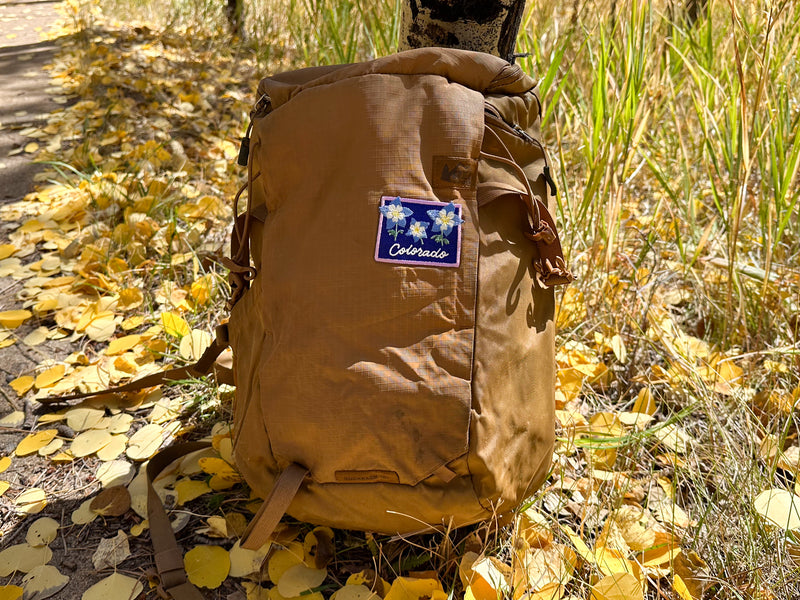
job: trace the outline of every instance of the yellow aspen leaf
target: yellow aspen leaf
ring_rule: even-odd
[[[20,494],[14,501],[16,507],[16,511],[21,514],[36,514],[42,511],[47,504],[46,495],[45,491],[40,488],[29,488]]]
[[[65,464],[73,461],[75,457],[71,454],[69,450],[50,456],[50,461],[57,464]]]
[[[23,411],[13,411],[8,414],[0,418],[0,427],[4,427],[15,428],[21,427],[24,423],[25,419],[25,415]]]
[[[11,244],[0,244],[0,261],[11,256],[19,250],[13,245]]]
[[[346,585],[338,590],[331,596],[331,600],[380,600],[380,596],[373,592],[366,586],[362,584],[356,585]]]
[[[0,496],[3,496],[5,493],[10,487],[10,483],[6,481],[0,480]]]
[[[678,595],[682,600],[696,600],[689,590],[682,578],[681,579],[680,575],[675,574],[673,578],[672,585],[673,589]]]
[[[81,600],[127,600],[138,597],[143,589],[143,585],[137,580],[117,572],[109,576],[92,586],[83,593]]]
[[[34,453],[51,442],[59,432],[55,429],[48,429],[29,434],[19,442],[15,450],[16,456],[25,456]]]
[[[181,316],[174,312],[165,312],[161,314],[161,322],[165,332],[172,337],[181,338],[190,333],[191,329],[186,321]]]
[[[433,579],[418,579],[407,577],[398,577],[394,581],[384,600],[433,600],[446,599],[447,595],[444,593],[440,581]],[[499,596],[495,595],[495,599]]]
[[[12,310],[0,312],[0,325],[9,329],[13,329],[18,327],[28,319],[32,317],[32,313],[27,310]]]
[[[153,456],[158,450],[164,440],[164,430],[160,425],[154,424],[150,424],[141,428],[129,439],[126,453],[129,458],[133,460],[145,460]]]
[[[268,553],[272,542],[268,542],[257,550],[251,550],[240,547],[240,540],[237,540],[229,552],[230,564],[231,562],[229,577],[245,577],[260,570],[262,564]]]
[[[93,428],[101,422],[105,414],[105,410],[91,407],[78,406],[67,410],[64,414],[68,426],[75,431],[79,432]]]
[[[140,536],[145,530],[149,529],[149,521],[146,519],[140,523],[133,525],[130,530],[130,534],[135,537]]]
[[[782,489],[770,489],[762,492],[757,496],[754,502],[754,506],[757,513],[772,524],[786,530],[796,530],[800,529],[800,496]]]
[[[327,576],[327,570],[311,568],[304,564],[299,564],[289,568],[283,575],[277,583],[279,593],[286,598],[292,598],[308,592],[322,584]]]
[[[95,452],[98,459],[102,461],[113,461],[126,451],[128,437],[122,434],[111,435],[111,440],[104,446]]]
[[[141,335],[132,334],[117,338],[111,340],[105,352],[106,356],[113,356],[121,354],[135,347],[141,340]]]
[[[26,540],[29,545],[35,547],[50,545],[49,544],[56,539],[59,527],[59,522],[49,517],[44,517],[38,519],[30,525],[26,533]]]
[[[591,596],[591,600],[643,600],[644,595],[642,587],[638,579],[629,573],[615,573],[615,574],[607,576],[600,580],[592,589]]]
[[[594,553],[577,533],[573,529],[566,525],[561,525],[561,529],[565,532],[574,546],[579,556],[585,561],[591,564],[596,563],[596,557]]]
[[[62,448],[64,444],[64,440],[57,438],[55,438],[48,444],[37,451],[40,456],[49,456],[53,454]]]
[[[213,280],[210,275],[206,275],[199,278],[192,283],[190,287],[190,295],[197,306],[204,306],[209,302],[213,291]]]
[[[601,573],[605,575],[611,575],[621,573],[630,573],[638,578],[641,570],[634,561],[628,560],[625,553],[616,549],[598,545],[595,549],[596,564]]]
[[[144,301],[144,297],[141,291],[137,288],[125,288],[119,292],[118,305],[118,309],[126,311],[137,308],[142,305]]]
[[[228,552],[220,546],[200,545],[188,551],[184,557],[184,564],[189,580],[196,586],[211,589],[217,589],[227,577],[230,570],[230,560]]]
[[[22,580],[25,594],[27,598],[46,598],[51,597],[65,587],[69,581],[69,577],[60,573],[56,567],[52,565],[39,565],[30,571]]]
[[[30,154],[37,152],[39,149],[39,144],[35,142],[30,142],[24,146],[24,152]]]
[[[121,328],[125,331],[130,331],[139,327],[144,323],[144,316],[140,315],[134,315],[122,321]]]
[[[192,480],[187,478],[179,481],[175,484],[175,490],[177,494],[177,504],[182,505],[195,499],[203,495],[204,494],[212,491],[208,484],[204,481]]]
[[[90,339],[100,342],[106,341],[112,337],[116,329],[117,321],[113,313],[109,312],[103,312],[95,318],[86,326],[84,331]]]
[[[111,416],[109,420],[107,429],[113,434],[123,434],[128,432],[133,421],[133,415],[126,413],[120,413]]]
[[[95,453],[106,445],[111,442],[112,435],[108,431],[100,430],[88,430],[77,435],[71,443],[70,450],[74,456],[79,458],[88,456]]]
[[[106,488],[118,485],[126,485],[131,482],[135,474],[135,469],[128,461],[122,460],[108,461],[99,466],[95,475],[96,479],[101,483],[102,487]]]
[[[303,563],[304,553],[293,552],[291,549],[283,549],[276,552],[270,557],[268,565],[268,575],[271,582],[278,582],[285,572],[292,567]]]
[[[567,584],[571,578],[577,561],[577,556],[571,548],[561,544],[551,544],[544,547],[518,552],[512,576],[515,589],[524,589],[536,592],[549,589],[554,591],[559,587]]]
[[[18,571],[27,573],[36,567],[48,563],[52,557],[52,552],[48,546],[34,547],[25,543],[6,547],[0,554],[0,577],[7,577],[13,573]]]
[[[477,600],[490,600],[505,596],[511,589],[510,581],[511,575],[511,568],[504,564],[494,557],[478,557],[466,570],[468,583],[471,588]]]
[[[61,364],[52,367],[39,374],[35,377],[34,384],[37,389],[47,388],[52,386],[64,377],[66,370],[65,365]]]
[[[631,412],[636,412],[648,415],[653,415],[657,409],[655,398],[653,398],[653,393],[649,388],[645,387],[640,390],[631,410]]]
[[[0,587],[0,600],[19,600],[22,596],[24,592],[23,588],[15,585],[4,585]]]
[[[33,311],[37,316],[41,316],[51,311],[56,310],[59,306],[59,302],[58,298],[49,298],[40,301],[33,305]]]
[[[23,343],[28,346],[31,347],[37,346],[45,342],[48,338],[50,331],[45,327],[38,327],[26,335],[22,340]]]
[[[181,356],[187,360],[197,361],[201,357],[203,353],[212,343],[213,339],[210,333],[197,329],[192,329],[189,335],[185,335],[181,340],[179,348]]]
[[[95,512],[91,510],[90,505],[94,499],[91,498],[84,501],[71,515],[71,519],[74,524],[81,525],[90,523],[96,519],[99,515]]]
[[[15,392],[17,392],[17,396],[23,396],[28,393],[33,386],[33,377],[30,375],[25,375],[18,377],[8,382],[8,383]]]
[[[553,534],[548,521],[542,514],[533,508],[529,508],[519,515],[517,521],[516,530],[517,536],[525,540],[531,548],[541,548],[549,545],[553,540]]]
[[[1,458],[0,459],[0,473],[1,473],[7,470],[10,465],[12,464],[12,460],[10,456],[5,456]]]

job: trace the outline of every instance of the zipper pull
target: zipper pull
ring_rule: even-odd
[[[239,152],[237,160],[237,164],[246,168],[249,158],[250,136],[253,126],[254,119],[267,113],[271,102],[270,98],[265,94],[259,98],[250,114],[250,121],[245,136],[241,138]]]
[[[553,197],[557,195],[557,190],[556,185],[550,173],[549,165],[545,165],[543,171],[543,175],[546,182],[549,188],[550,193]]]
[[[250,134],[252,130],[253,125],[251,120],[246,131],[245,136],[241,138],[240,143],[240,147],[238,156],[237,161],[237,165],[245,167],[248,165],[250,142]]]

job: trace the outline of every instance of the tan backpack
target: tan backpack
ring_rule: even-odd
[[[241,159],[248,167],[247,208],[235,221],[231,258],[231,318],[200,363],[146,379],[147,385],[208,371],[228,342],[232,348],[235,391],[233,437],[235,464],[254,491],[266,499],[243,538],[243,547],[257,548],[266,542],[285,511],[302,522],[392,534],[471,524],[511,512],[544,481],[550,465],[554,431],[554,285],[570,282],[552,216],[555,192],[539,133],[541,108],[533,80],[518,67],[488,54],[426,47],[354,65],[310,68],[263,79]],[[176,599],[201,597],[186,579],[163,506],[151,488],[150,523],[162,585]],[[169,448],[149,462],[151,479],[173,459],[198,445]]]
[[[511,511],[543,482],[549,467],[553,440],[554,380],[553,285],[570,281],[553,222],[548,163],[539,132],[541,107],[532,79],[519,68],[489,54],[426,47],[354,65],[309,68],[264,79],[259,86],[249,145],[248,209],[237,219],[231,265],[232,307],[228,328],[235,361],[234,457],[243,477],[266,501],[242,545],[255,548],[265,542],[284,510],[299,520],[335,527],[390,533],[409,533],[434,527],[466,525]]]

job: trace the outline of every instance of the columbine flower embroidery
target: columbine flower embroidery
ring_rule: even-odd
[[[430,210],[426,212],[433,221],[432,231],[440,233],[432,238],[432,239],[443,245],[450,243],[446,238],[454,228],[464,223],[464,220],[456,214],[456,207],[452,202],[441,209]]]
[[[419,222],[412,218],[411,223],[405,236],[412,236],[415,241],[419,241],[421,244],[423,238],[427,238],[427,227],[431,224],[428,222]]]
[[[403,207],[399,195],[388,204],[379,208],[380,211],[384,216],[386,220],[386,227],[389,234],[396,240],[398,235],[404,231],[399,228],[406,226],[406,218],[412,215],[413,210]]]

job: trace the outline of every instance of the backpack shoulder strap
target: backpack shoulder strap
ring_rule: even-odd
[[[169,447],[161,451],[150,460],[147,467],[147,508],[150,532],[158,577],[158,593],[163,597],[178,600],[203,600],[203,596],[189,580],[185,570],[182,553],[178,546],[168,517],[160,498],[156,492],[153,483],[160,473],[175,460],[193,452],[212,446],[207,442],[190,442]]]

